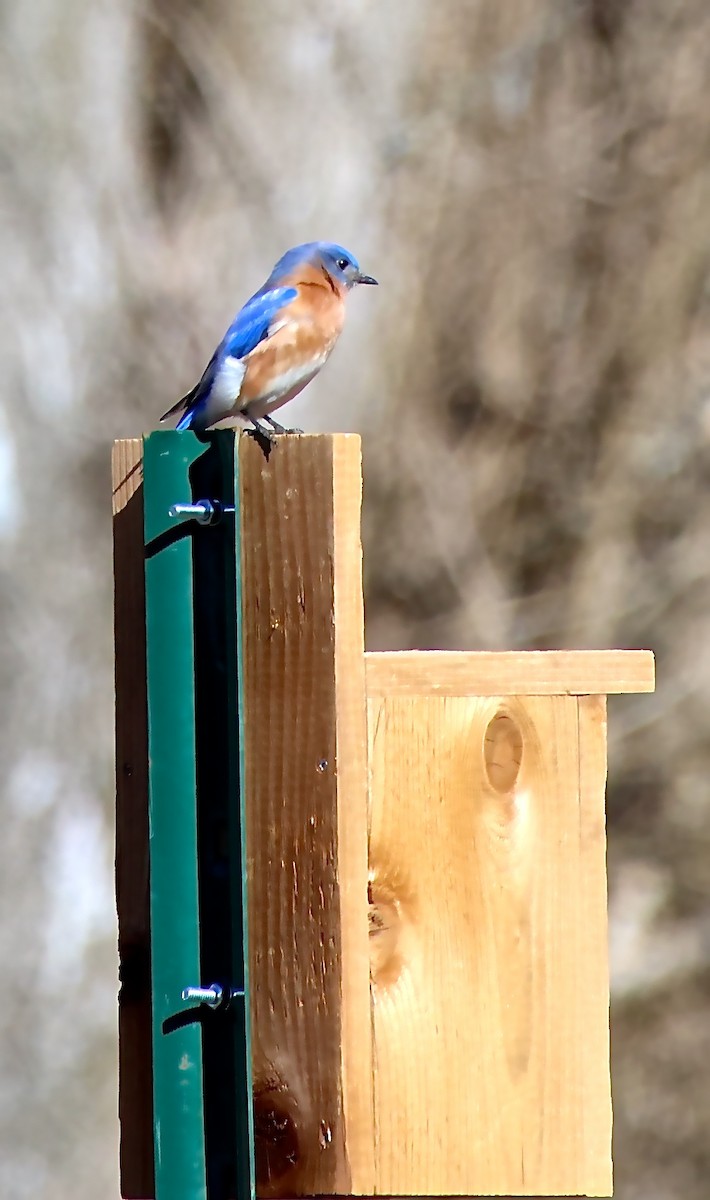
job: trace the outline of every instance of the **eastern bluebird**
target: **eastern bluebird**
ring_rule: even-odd
[[[245,417],[260,433],[270,440],[272,433],[288,432],[269,415],[296,395],[312,380],[326,362],[342,330],[345,317],[345,297],[355,284],[377,284],[374,278],[362,273],[354,256],[337,244],[313,241],[290,249],[276,264],[263,286],[247,301],[230,326],[195,387],[165,413],[162,420],[182,410],[176,429],[202,431],[218,423]],[[262,418],[272,428],[268,431],[259,423]]]

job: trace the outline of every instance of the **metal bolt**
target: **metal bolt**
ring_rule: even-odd
[[[234,506],[224,505],[220,501],[200,500],[193,503],[175,503],[169,509],[169,516],[178,519],[195,519],[198,524],[203,525],[216,524],[224,513],[234,513]]]
[[[220,984],[213,984],[208,987],[187,987],[183,989],[181,994],[183,1001],[191,1000],[204,1004],[215,1009],[222,1002],[224,991]]]

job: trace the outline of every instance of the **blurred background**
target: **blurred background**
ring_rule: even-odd
[[[0,554],[2,753],[0,1088],[0,1194],[14,1199],[117,1196],[115,915],[113,897],[113,667],[109,446],[113,437],[139,435],[196,379],[233,314],[288,245],[315,237],[342,241],[382,283],[352,296],[348,328],[327,370],[288,411],[306,430],[359,430],[364,438],[364,528],[369,648],[651,647],[659,659],[657,695],[611,699],[609,821],[616,1189],[618,1200],[705,1200],[710,1172],[710,53],[708,0],[361,0],[237,3],[220,0],[34,0],[33,4],[0,3],[0,297]]]

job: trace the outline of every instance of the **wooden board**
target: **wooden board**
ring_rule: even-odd
[[[370,853],[377,1194],[391,1195],[480,1195],[611,1194],[603,782],[604,730],[600,706],[565,696],[467,698],[394,694],[370,697]]]
[[[555,694],[575,695],[653,692],[655,684],[653,653],[647,650],[468,652],[431,651],[370,652],[366,656],[368,696],[420,695],[463,696],[544,695]]]
[[[653,689],[653,657],[648,651],[416,652],[364,654],[360,535],[360,439],[343,436],[294,437],[277,443],[268,458],[250,436],[239,441],[244,663],[244,711],[252,1005],[258,1195],[606,1195],[611,1187],[605,840],[605,694]],[[120,1014],[122,1196],[153,1196],[146,727],[141,443],[118,442],[114,454],[117,672],[117,885],[122,983]]]
[[[584,1075],[589,1091],[597,1097],[597,1104],[585,1106],[583,1136],[585,1182],[590,1194],[610,1195],[612,1187],[612,1158],[596,1151],[601,1146],[611,1147],[612,1121],[609,1022],[602,1017],[609,1009],[608,927],[607,904],[605,794],[607,774],[607,696],[579,697],[580,798],[580,875],[582,882],[581,936],[579,961],[582,972],[580,986],[586,999],[590,1017],[584,1036]]]
[[[240,441],[243,625],[244,718],[257,1181],[259,1195],[373,1192],[372,1084],[367,927],[367,751],[360,538],[360,438],[340,435],[279,440],[267,459],[252,437]]]
[[[128,1200],[154,1196],[154,1179],[150,965],[150,927],[148,829],[148,774],[142,456],[142,439],[129,439],[114,443],[112,461],[115,601],[116,693],[116,883],[120,986],[119,999],[119,1104],[121,1195]]]

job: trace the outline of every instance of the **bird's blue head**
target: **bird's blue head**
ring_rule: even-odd
[[[356,284],[363,284],[376,285],[377,281],[374,277],[364,274],[361,270],[358,262],[352,254],[343,247],[334,243],[320,242],[315,244],[317,248],[317,256],[332,278],[348,290]]]
[[[349,291],[355,284],[377,285],[377,280],[361,271],[358,262],[350,252],[338,244],[327,242],[313,242],[297,246],[288,251],[276,265],[272,273],[271,279],[287,276],[302,263],[310,263],[323,270],[342,288]]]

